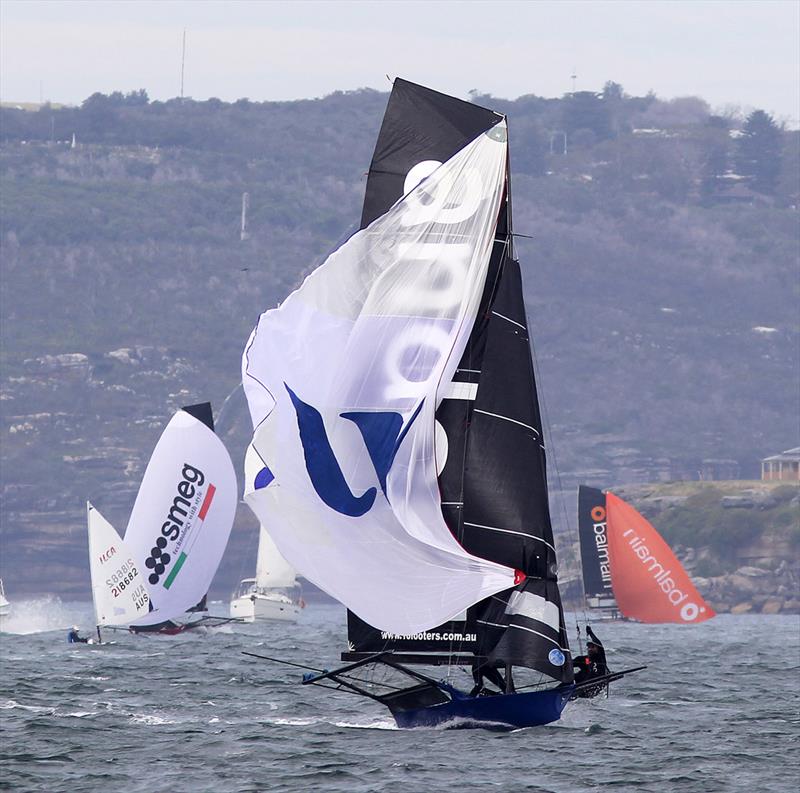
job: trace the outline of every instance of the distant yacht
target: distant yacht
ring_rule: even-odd
[[[230,608],[230,616],[248,622],[272,620],[293,622],[297,620],[305,604],[301,596],[301,590],[296,578],[296,572],[281,555],[262,523],[259,533],[259,543],[255,578],[244,578],[233,595]]]
[[[10,604],[5,595],[3,585],[2,579],[0,579],[0,631],[2,628],[4,622],[9,615],[11,610]]]

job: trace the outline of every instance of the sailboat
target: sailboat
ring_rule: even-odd
[[[255,578],[243,578],[232,598],[230,608],[230,616],[247,622],[264,621],[280,621],[295,622],[302,612],[304,605],[295,571],[281,555],[265,527],[262,523],[259,529],[259,542]]]
[[[387,705],[399,727],[434,725],[515,728],[555,722],[576,690],[557,578],[557,561],[547,496],[545,451],[519,269],[513,246],[506,120],[504,115],[396,78],[370,166],[360,230],[326,259],[279,307],[262,314],[243,352],[243,381],[254,428],[251,451],[261,463],[245,476],[245,500],[270,530],[278,549],[298,572],[348,607],[348,646],[339,669],[308,673],[304,684],[337,687]],[[471,691],[452,682],[459,665],[471,668],[478,685]],[[503,683],[493,696],[480,683],[484,674]],[[401,679],[386,683],[384,672]],[[447,681],[435,668],[447,668]]]
[[[124,627],[133,632],[175,634],[200,626],[212,627],[229,622],[229,618],[208,616],[205,606],[207,592],[223,555],[233,523],[237,500],[237,484],[232,462],[222,442],[215,433],[210,402],[183,407],[174,415],[164,430],[149,461],[129,520],[123,541],[109,522],[89,503],[87,509],[92,587],[99,638],[101,626]]]
[[[645,623],[696,624],[710,619],[717,614],[697,591],[690,578],[668,545],[653,526],[633,507],[610,491],[580,486],[578,494],[579,535],[586,606],[597,614],[612,618],[619,616]]]

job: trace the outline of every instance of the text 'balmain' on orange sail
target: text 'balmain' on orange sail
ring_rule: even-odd
[[[715,616],[715,612],[702,598],[673,552],[651,524],[635,509],[609,491],[606,496],[609,556],[614,595],[621,612],[627,617],[646,623],[700,623]]]

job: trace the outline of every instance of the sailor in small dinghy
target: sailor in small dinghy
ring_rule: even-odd
[[[67,643],[87,643],[89,642],[88,638],[84,638],[79,635],[79,629],[77,625],[73,625],[68,634],[67,639]]]
[[[575,669],[575,680],[576,684],[601,676],[608,674],[605,652],[602,643],[589,626],[587,626],[587,634],[589,638],[586,643],[587,649],[587,655],[572,658]]]

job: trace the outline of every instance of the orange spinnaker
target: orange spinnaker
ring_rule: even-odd
[[[609,556],[613,591],[620,611],[626,616],[644,623],[700,623],[715,616],[715,612],[698,593],[688,575],[667,544],[652,525],[635,509],[609,491],[606,498]]]

